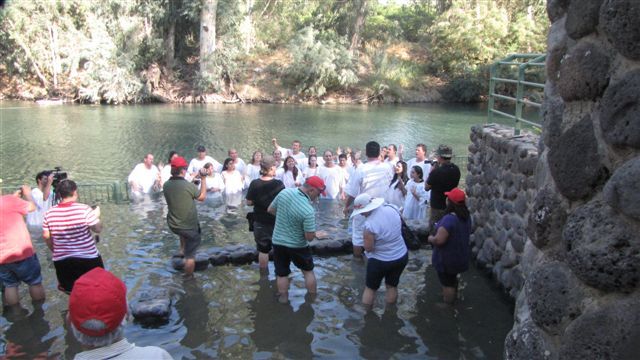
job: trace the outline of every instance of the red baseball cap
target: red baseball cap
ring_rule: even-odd
[[[305,182],[307,184],[312,187],[318,189],[323,196],[326,196],[326,191],[325,193],[326,187],[324,182],[320,177],[316,176],[312,176],[308,178],[307,178]]]
[[[465,192],[458,188],[455,188],[450,191],[444,193],[450,201],[451,201],[458,204],[464,203],[466,197]]]
[[[186,161],[183,157],[177,156],[171,160],[171,167],[178,168],[185,167],[189,166],[188,165]]]
[[[126,288],[125,284],[119,279],[111,273],[102,268],[98,267],[86,273],[76,280],[73,286],[69,299],[69,318],[77,330],[88,336],[97,337],[103,336],[115,330],[121,323],[127,313]],[[97,320],[105,324],[105,328],[98,330],[94,330],[82,325],[91,320]]]

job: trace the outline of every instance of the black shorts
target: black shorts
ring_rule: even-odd
[[[201,230],[199,225],[197,229],[177,229],[170,227],[171,231],[177,235],[184,240],[184,254],[185,259],[195,259],[196,250],[197,250],[201,243]]]
[[[366,280],[366,286],[373,290],[377,290],[380,286],[382,280],[384,277],[386,286],[396,287],[398,286],[399,280],[402,273],[408,262],[408,252],[404,256],[398,259],[390,261],[383,261],[373,258],[367,259]]]
[[[258,251],[262,253],[269,253],[272,248],[272,237],[274,226],[269,224],[265,224],[255,221],[253,224],[253,229],[254,239],[256,243]]]
[[[276,275],[282,277],[288,276],[291,273],[290,268],[290,263],[293,262],[296,267],[304,271],[309,271],[313,270],[314,266],[313,260],[310,248],[308,246],[303,248],[291,248],[284,246],[273,244],[273,255]]]
[[[443,287],[450,287],[457,288],[458,283],[457,274],[452,274],[441,272],[437,272],[438,276],[440,282]]]
[[[60,290],[70,293],[76,280],[87,272],[97,267],[105,268],[101,256],[96,257],[98,258],[67,258],[53,262],[55,268]]]

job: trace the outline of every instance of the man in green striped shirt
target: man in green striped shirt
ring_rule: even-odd
[[[303,272],[305,283],[308,293],[316,294],[316,279],[313,271],[314,265],[312,255],[307,242],[314,240],[316,233],[315,212],[311,204],[325,191],[325,185],[323,180],[315,175],[307,179],[301,187],[282,190],[269,206],[268,211],[276,216],[276,220],[272,239],[275,271],[277,278],[277,285],[280,302],[284,303],[288,301],[289,278],[291,262]]]

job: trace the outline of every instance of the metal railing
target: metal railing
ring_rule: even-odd
[[[115,181],[111,182],[78,184],[78,197],[80,202],[88,204],[105,203],[110,202],[118,204],[123,203],[127,203],[131,200],[129,194],[129,187],[127,182],[121,181]],[[4,185],[2,188],[2,193],[7,194],[12,193],[18,189],[20,185],[13,186],[9,185]]]
[[[490,71],[489,98],[488,111],[488,121],[493,123],[493,116],[496,114],[515,120],[515,135],[519,135],[521,122],[532,126],[538,128],[542,127],[541,123],[532,120],[528,120],[523,117],[523,112],[525,105],[540,109],[542,101],[537,102],[525,96],[525,88],[544,89],[544,81],[541,83],[533,81],[528,81],[525,77],[527,70],[535,68],[544,70],[546,54],[513,54],[492,64]],[[496,85],[500,83],[511,84],[516,84],[516,92],[515,97],[504,94],[498,94],[496,91]],[[515,114],[508,113],[495,108],[496,103],[496,99],[504,100],[511,103],[515,103]],[[518,70],[517,79],[499,76],[499,70],[506,68],[508,73],[512,66],[517,66]]]

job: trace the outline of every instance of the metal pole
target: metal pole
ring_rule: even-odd
[[[518,66],[518,78],[516,100],[516,111],[515,124],[514,135],[520,135],[520,119],[522,119],[522,113],[524,102],[523,104],[524,90],[524,84],[523,84],[525,72],[526,63]]]
[[[493,111],[495,103],[495,99],[493,94],[495,93],[495,85],[496,69],[499,62],[495,62],[491,65],[490,70],[490,84],[489,91],[488,114],[488,122],[491,123],[493,122]]]

